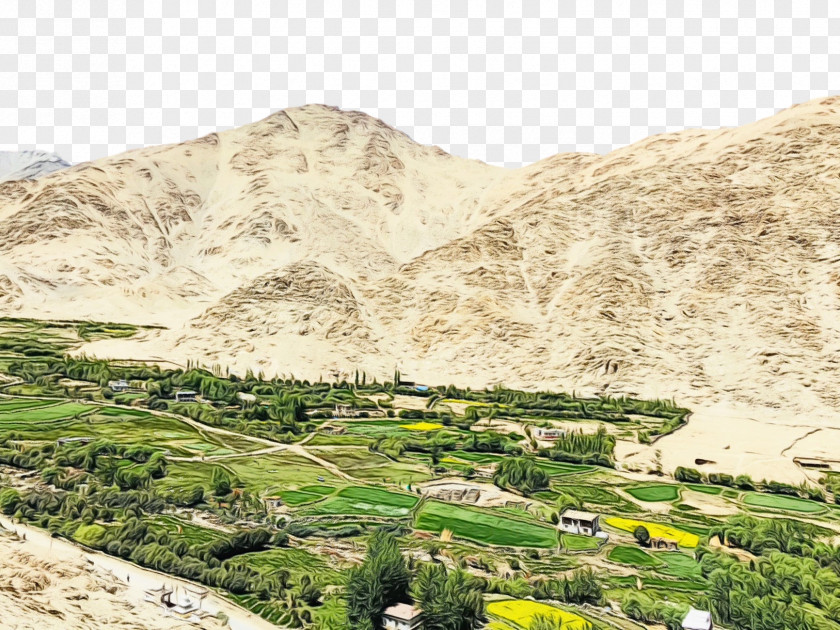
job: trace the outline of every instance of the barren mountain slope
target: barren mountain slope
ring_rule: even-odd
[[[0,245],[0,302],[29,314],[66,315],[69,302],[79,317],[133,319],[175,325],[221,296],[273,268],[304,261],[319,261],[355,277],[376,277],[391,271],[423,251],[465,234],[485,220],[485,212],[494,207],[493,187],[509,174],[503,170],[446,155],[439,150],[421,146],[369,116],[310,105],[278,113],[257,123],[183,144],[145,149],[73,167],[33,182],[11,182],[0,185],[0,220],[6,230]]]
[[[483,385],[490,383],[679,398],[701,410],[715,404],[736,426],[741,415],[801,427],[811,422],[839,428],[837,381],[840,267],[840,98],[812,101],[740,129],[688,131],[654,137],[606,155],[562,154],[518,170],[505,171],[422,147],[365,115],[312,106],[280,112],[259,123],[181,145],[138,151],[60,172],[33,183],[5,184],[0,219],[10,228],[0,246],[0,304],[5,312],[168,323],[172,330],[146,333],[138,340],[104,342],[85,349],[106,356],[189,358],[312,378],[337,370],[364,369],[381,377],[398,367],[418,380]],[[773,444],[763,456],[776,457],[790,444]]]

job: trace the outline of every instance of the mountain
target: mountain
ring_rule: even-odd
[[[28,179],[34,179],[70,166],[70,164],[66,162],[58,155],[41,151],[0,151],[0,182]]]
[[[165,325],[168,330],[144,332],[137,340],[98,342],[84,350],[101,356],[187,359],[309,378],[357,368],[382,379],[398,368],[413,380],[479,386],[494,384],[671,398],[708,410],[731,435],[750,443],[744,418],[796,426],[781,438],[779,451],[811,430],[840,430],[837,378],[840,353],[840,97],[808,102],[742,128],[686,131],[655,136],[605,155],[561,154],[520,169],[505,170],[422,146],[370,116],[318,105],[284,110],[254,124],[180,144],[139,150],[57,171],[37,180],[0,183],[0,217],[6,233],[0,244],[0,312],[12,315],[85,318]]]

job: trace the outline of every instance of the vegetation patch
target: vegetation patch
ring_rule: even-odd
[[[424,422],[416,422],[418,423],[400,425],[400,428],[412,431],[418,431],[423,432],[436,431],[440,429],[444,428],[444,425],[436,423]]]
[[[711,495],[720,495],[723,490],[721,487],[717,486],[706,485],[700,484],[686,484],[686,487],[693,491]],[[737,493],[734,494],[737,496]]]
[[[650,485],[627,488],[626,491],[636,499],[647,502],[669,502],[679,498],[679,490],[677,485],[657,484],[655,485]]]
[[[610,551],[608,555],[608,559],[614,562],[640,567],[658,567],[665,566],[663,562],[647,553],[643,550],[636,547],[622,546],[617,546]]]
[[[819,513],[825,511],[825,506],[809,500],[799,498],[780,495],[757,493],[746,493],[742,499],[745,504],[750,506],[805,513]]]
[[[395,517],[406,517],[419,500],[415,496],[387,491],[376,488],[360,486],[353,486],[341,490],[336,495],[307,509],[304,513],[312,515],[323,515],[332,514]]]
[[[441,533],[445,528],[459,537],[489,544],[518,547],[554,547],[557,543],[557,533],[555,529],[474,508],[470,508],[434,501],[430,501],[422,506],[414,523],[417,529]]]
[[[579,615],[545,604],[528,600],[505,600],[492,602],[487,605],[488,614],[526,629],[530,627],[535,617],[547,617],[559,623],[558,629],[567,630],[588,630],[592,627],[588,621]]]
[[[561,541],[564,548],[568,551],[586,551],[597,550],[599,547],[599,539],[591,536],[565,533],[561,535]]]
[[[699,543],[699,537],[695,534],[662,524],[651,522],[615,517],[610,517],[604,520],[607,524],[620,530],[632,533],[640,526],[645,527],[648,531],[651,537],[667,538],[676,542],[681,546],[691,548],[696,547]]]

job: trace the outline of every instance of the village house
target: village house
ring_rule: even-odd
[[[533,436],[537,439],[542,440],[556,440],[566,435],[566,431],[562,429],[550,428],[536,427],[533,432]]]
[[[568,509],[561,514],[559,528],[568,533],[595,536],[600,530],[599,521],[600,515],[596,514],[572,509]]]
[[[175,402],[196,402],[197,398],[197,394],[195,391],[187,390],[182,390],[175,393]]]
[[[284,505],[284,503],[281,496],[269,496],[263,498],[263,503],[268,510],[278,509]]]
[[[386,608],[383,614],[382,624],[385,630],[414,630],[421,627],[422,623],[422,612],[410,604],[400,603]]]
[[[682,623],[683,630],[713,630],[713,624],[710,612],[698,610],[691,607],[685,617]]]
[[[116,381],[109,381],[108,385],[111,390],[115,392],[124,392],[128,390],[129,386],[128,382],[124,378]]]

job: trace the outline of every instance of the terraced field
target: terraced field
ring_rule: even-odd
[[[304,510],[302,514],[311,515],[350,515],[392,517],[406,517],[417,503],[419,499],[412,495],[397,493],[366,486],[345,487],[335,495],[323,501]]]
[[[446,529],[450,531],[456,536],[482,543],[495,545],[529,547],[555,547],[558,541],[556,529],[492,513],[487,511],[434,501],[430,501],[423,505],[416,518],[415,528],[439,533]]]

